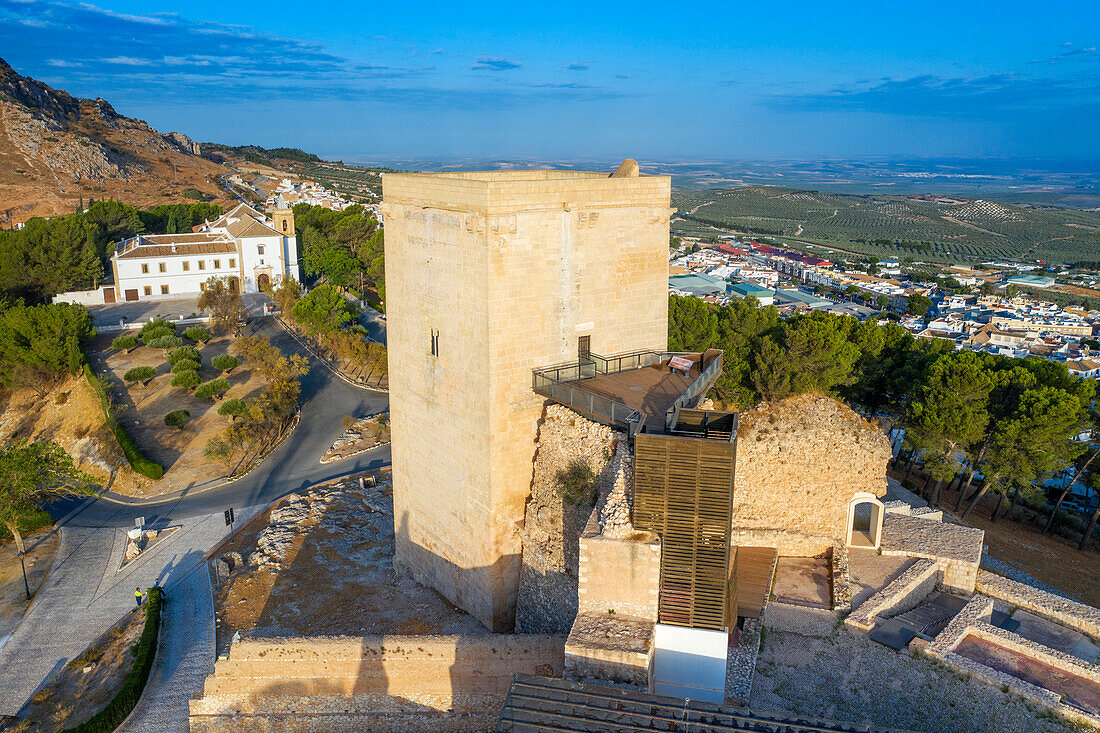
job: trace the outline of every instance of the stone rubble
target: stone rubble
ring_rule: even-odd
[[[123,565],[127,564],[135,559],[143,552],[151,546],[159,535],[166,530],[150,530],[142,533],[141,537],[136,540],[128,537],[123,559]]]
[[[632,498],[633,473],[632,456],[625,440],[619,440],[611,462],[611,468],[614,481],[600,507],[599,520],[603,535],[614,538],[623,538],[631,536],[634,532],[630,517]]]
[[[387,444],[389,440],[379,441],[379,419],[385,414],[388,418],[388,412],[381,412],[357,420],[336,440],[324,455],[319,462],[323,464],[349,457],[365,450]]]
[[[387,481],[360,489],[358,482],[341,482],[334,485],[316,487],[306,491],[287,495],[280,504],[271,510],[268,526],[257,536],[255,551],[249,554],[246,564],[255,569],[265,568],[276,572],[285,564],[296,544],[310,528],[324,522],[330,505],[337,502],[342,504],[363,505],[371,512],[382,513],[392,516],[392,497],[381,488],[388,485]]]
[[[593,473],[596,504],[607,511],[607,516],[614,526],[630,526],[626,493],[630,485],[629,450],[621,433],[607,426],[591,421],[560,405],[552,404],[546,407],[538,432],[530,495],[527,502],[522,533],[523,548],[520,587],[517,599],[517,630],[523,633],[569,633],[577,610],[578,546],[580,535],[594,508],[588,503],[574,504],[562,500],[560,475],[578,461],[584,462]],[[609,502],[612,494],[620,498]]]

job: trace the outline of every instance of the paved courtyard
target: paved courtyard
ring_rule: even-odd
[[[110,326],[117,326],[121,323],[143,322],[158,317],[174,320],[202,314],[198,307],[198,297],[147,300],[87,306],[97,327]],[[264,305],[271,300],[264,295],[257,293],[249,293],[241,295],[250,316],[262,315]]]

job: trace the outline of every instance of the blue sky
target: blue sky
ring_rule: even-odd
[[[85,3],[50,0],[0,0],[0,54],[19,71],[80,96],[108,98],[121,113],[142,118],[164,131],[179,130],[197,140],[296,146],[330,157],[370,161],[401,156],[434,157],[707,159],[955,156],[1100,160],[1100,2],[1020,2],[830,3],[789,0],[783,3],[507,2],[269,2],[193,0],[184,6],[152,0]]]

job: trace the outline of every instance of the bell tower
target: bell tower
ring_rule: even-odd
[[[274,229],[285,237],[295,237],[294,222],[294,215],[292,209],[287,208],[285,209],[274,209],[271,215],[274,222]]]

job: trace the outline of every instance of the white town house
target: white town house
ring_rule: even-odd
[[[300,279],[293,213],[290,209],[275,210],[270,218],[242,203],[216,220],[199,226],[193,233],[137,236],[119,243],[110,261],[119,297],[127,301],[196,294],[202,291],[210,277],[226,278],[231,290],[242,292],[256,292],[285,278]]]
[[[183,297],[200,294],[211,277],[224,278],[234,292],[254,293],[285,278],[300,279],[293,212],[288,209],[275,209],[270,217],[242,203],[213,222],[206,222],[189,233],[139,235],[118,243],[110,262],[111,280],[96,290],[62,294],[54,298],[54,302],[66,301],[87,304]]]

